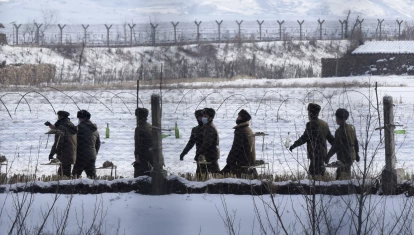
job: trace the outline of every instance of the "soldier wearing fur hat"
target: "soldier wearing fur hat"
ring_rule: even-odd
[[[75,163],[76,158],[77,140],[77,127],[71,122],[69,118],[70,114],[65,111],[57,111],[58,121],[53,125],[48,122],[46,122],[50,129],[59,131],[55,136],[55,140],[49,155],[49,160],[53,159],[53,156],[56,154],[57,159],[61,162],[61,164],[58,170],[58,175],[61,176],[71,177],[71,165]]]
[[[203,124],[202,120],[203,114],[203,110],[196,110],[194,114],[196,119],[198,123],[198,125],[192,128],[192,129],[189,141],[180,155],[180,159],[181,161],[183,160],[185,155],[192,149],[195,144],[196,146],[196,152],[201,147],[203,139],[203,135],[202,130]],[[196,153],[194,160],[197,161],[198,157]]]
[[[327,140],[332,146],[334,143],[334,138],[330,132],[328,124],[324,121],[318,118],[319,113],[322,108],[317,104],[311,103],[307,106],[309,122],[307,122],[305,131],[299,139],[295,141],[293,145],[288,149],[291,151],[295,148],[302,145],[306,143],[307,145],[307,155],[310,160],[309,171],[310,176],[322,175],[323,176],[325,172],[324,160],[327,155]]]
[[[77,114],[77,118],[79,119],[77,139],[77,155],[75,164],[73,170],[72,174],[75,178],[79,178],[84,170],[88,178],[96,178],[96,171],[95,167],[96,157],[99,151],[101,143],[99,133],[96,125],[90,121],[91,115],[88,111],[84,110],[80,110]]]
[[[203,108],[203,115],[202,120],[203,126],[201,130],[203,134],[202,143],[199,149],[197,149],[196,154],[198,156],[197,163],[197,174],[202,173],[217,173],[220,171],[218,163],[218,160],[220,156],[219,145],[219,138],[217,130],[214,124],[213,125],[213,120],[215,116],[215,110],[211,108]],[[204,164],[204,159],[207,164]]]
[[[347,179],[351,177],[351,167],[355,159],[358,163],[360,159],[358,154],[359,150],[359,146],[356,134],[355,128],[352,124],[345,123],[349,116],[349,113],[346,109],[340,108],[335,112],[336,119],[336,123],[340,126],[335,132],[335,141],[333,145],[329,151],[325,159],[325,162],[328,163],[330,158],[335,154],[337,155],[337,159],[342,162],[345,166],[337,168],[336,175],[336,179],[345,178]]]
[[[250,114],[246,110],[242,109],[238,114],[235,127],[233,144],[229,153],[226,161],[227,165],[222,169],[221,173],[227,173],[236,174],[236,176],[240,178],[242,174],[251,174],[255,177],[257,177],[256,169],[253,168],[249,169],[249,167],[253,166],[256,159],[255,146],[255,137],[253,132],[249,126],[249,122],[251,118]]]
[[[135,157],[135,161],[133,165],[134,167],[134,177],[145,175],[149,175],[152,168],[153,162],[151,150],[152,148],[152,126],[147,122],[148,114],[148,110],[145,108],[138,108],[135,112],[137,119],[138,126],[135,129],[135,133],[134,137],[135,143],[135,149],[134,153]]]

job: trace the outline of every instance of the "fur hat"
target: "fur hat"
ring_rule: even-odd
[[[148,109],[144,108],[137,108],[135,111],[135,116],[138,117],[140,118],[138,119],[147,119],[149,113]]]
[[[204,108],[203,110],[203,114],[207,114],[209,117],[213,119],[215,117],[215,113],[216,113],[214,109],[210,108]]]
[[[317,104],[313,103],[309,103],[307,108],[308,112],[312,114],[317,116],[319,113],[321,109],[321,106]]]
[[[194,113],[195,117],[197,118],[202,116],[203,114],[203,110],[196,110]]]
[[[245,121],[249,121],[251,120],[251,116],[246,110],[242,109],[238,114],[240,117],[241,115],[242,120]]]
[[[336,111],[335,115],[338,119],[345,120],[347,120],[349,116],[349,113],[346,109],[340,108]]]
[[[70,113],[66,111],[60,110],[62,111],[58,111],[57,114],[59,116],[65,117],[66,118],[70,116]]]
[[[78,110],[77,117],[77,118],[81,118],[89,120],[91,117],[91,115],[88,111],[84,110],[80,110],[79,112]]]

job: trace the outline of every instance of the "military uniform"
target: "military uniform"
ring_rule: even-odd
[[[140,120],[138,122],[138,127],[135,128],[134,141],[135,139],[135,148],[134,155],[139,157],[139,162],[134,162],[134,177],[145,175],[150,175],[150,171],[152,171],[153,162],[152,153],[151,148],[152,150],[152,126],[146,121],[148,114],[148,110],[144,109],[147,111],[136,111],[141,113],[139,115]],[[139,108],[139,110],[144,110],[143,108]]]
[[[97,126],[90,121],[91,120],[87,120],[82,122],[78,125],[77,144],[77,155],[76,162],[73,169],[73,176],[78,177],[82,176],[81,175],[84,170],[86,174],[89,178],[96,178],[96,171],[95,167],[96,157],[99,151],[101,143],[99,134],[97,130]],[[78,113],[78,119],[80,116],[78,111]],[[90,118],[90,113],[88,118]],[[86,112],[88,111],[82,110]]]
[[[249,122],[247,121],[241,123],[234,127],[234,138],[232,146],[226,161],[227,165],[223,168],[222,173],[232,173],[237,175],[237,177],[241,177],[241,174],[252,174],[257,177],[257,173],[254,168],[249,171],[248,167],[253,166],[256,159],[255,146],[255,137],[253,132],[249,126]]]
[[[359,150],[359,146],[358,141],[356,135],[355,127],[352,125],[344,122],[335,132],[335,141],[333,145],[329,151],[326,157],[325,161],[328,162],[331,157],[335,154],[337,155],[337,159],[341,161],[345,166],[343,167],[338,167],[336,173],[336,179],[338,180],[342,176],[348,178],[351,176],[351,166],[355,160],[359,161],[359,156],[358,154]],[[346,120],[349,114],[346,110],[339,108],[336,115],[341,119]]]
[[[308,109],[310,120],[306,125],[306,129],[300,138],[294,142],[290,149],[291,150],[306,143],[307,145],[307,156],[310,161],[309,170],[309,174],[313,176],[318,175],[324,175],[325,171],[324,161],[327,155],[327,140],[332,146],[334,142],[334,138],[330,131],[327,123],[317,117],[320,110],[320,106],[316,104],[309,104]]]
[[[196,160],[197,162],[199,154],[198,156],[197,151],[201,147],[203,139],[203,123],[197,120],[197,121],[199,125],[192,128],[191,135],[189,140],[187,144],[184,149],[180,155],[180,160],[183,160],[184,156],[192,149],[195,144],[196,146],[196,154],[194,158],[195,162]],[[197,110],[195,113],[195,115],[196,119],[197,119],[202,116],[202,110]]]
[[[217,173],[220,171],[218,163],[218,160],[220,156],[219,143],[219,138],[217,130],[215,126],[212,121],[215,115],[215,111],[209,108],[205,108],[203,111],[210,115],[210,119],[203,126],[201,130],[203,134],[202,139],[202,143],[200,147],[196,152],[198,156],[197,163],[197,168],[196,173]],[[209,164],[204,164],[199,157],[204,156],[206,161]]]
[[[64,176],[71,177],[71,165],[75,163],[76,159],[77,143],[77,127],[72,123],[68,117],[69,113],[66,112],[67,116],[63,118],[58,120],[54,125],[57,131],[61,132],[61,134],[56,134],[55,137],[54,143],[50,152],[49,158],[53,158],[53,155],[56,154],[58,159],[61,163],[61,164],[58,170],[58,176]]]

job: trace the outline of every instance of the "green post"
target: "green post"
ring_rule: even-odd
[[[107,123],[106,132],[105,138],[106,136],[106,138],[110,138],[110,134],[109,123]]]
[[[177,124],[177,120],[175,123],[175,136],[178,140],[179,136],[179,129]]]

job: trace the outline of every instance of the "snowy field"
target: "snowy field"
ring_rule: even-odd
[[[156,196],[147,196],[134,193],[116,194],[104,194],[97,195],[58,195],[55,207],[52,211],[54,218],[49,217],[44,226],[44,234],[55,234],[59,229],[58,225],[65,219],[66,206],[71,204],[66,223],[66,234],[85,234],[90,230],[94,234],[148,234],[152,235],[161,234],[187,235],[198,234],[229,234],[221,217],[226,218],[225,208],[233,220],[236,234],[244,235],[253,234],[284,234],[282,229],[275,215],[266,204],[272,204],[270,196],[220,195],[201,194]],[[384,197],[378,196],[371,196],[368,203],[373,209],[367,209],[364,213],[370,212],[370,217],[366,222],[363,234],[380,234],[382,230],[387,234],[412,234],[414,227],[411,216],[413,204],[413,199],[397,196]],[[351,214],[351,210],[355,210],[355,196],[331,196],[317,195],[316,201],[327,206],[327,217],[331,218],[329,231],[326,225],[326,221],[320,221],[320,231],[316,234],[355,234],[355,218]],[[282,215],[282,221],[289,234],[307,234],[312,231],[309,222],[309,213],[304,206],[309,197],[298,195],[275,195],[275,203],[279,208]],[[35,194],[30,196],[33,204],[27,216],[26,230],[39,228],[43,222],[46,213],[55,199],[55,195],[47,195]],[[9,231],[15,215],[13,200],[22,199],[23,193],[17,194],[0,194],[0,200],[5,202],[1,209],[0,231]],[[99,233],[90,228],[93,223],[97,227],[103,225]],[[407,221],[393,226],[398,219]],[[258,218],[262,219],[263,227],[260,226],[260,222]],[[265,218],[268,211],[269,218]]]
[[[172,134],[163,140],[162,147],[165,160],[165,168],[171,174],[195,172],[196,165],[193,161],[195,148],[185,156],[184,161],[179,161],[179,156],[188,141],[191,129],[196,124],[193,114],[194,110],[209,107],[216,109],[217,113],[214,121],[219,132],[221,156],[218,164],[223,168],[233,140],[233,128],[239,109],[245,109],[252,114],[251,126],[254,132],[264,132],[268,134],[264,140],[260,137],[256,138],[256,149],[257,159],[262,159],[270,163],[269,172],[275,174],[294,174],[305,171],[308,163],[305,144],[290,153],[285,147],[285,143],[288,138],[293,143],[303,132],[307,120],[306,105],[310,102],[317,102],[323,107],[320,117],[328,122],[332,134],[337,127],[335,123],[334,112],[339,107],[351,110],[349,122],[354,124],[361,144],[367,141],[366,130],[368,126],[368,162],[372,159],[374,172],[379,172],[385,164],[384,157],[384,145],[380,143],[380,132],[374,130],[378,125],[375,95],[373,87],[355,88],[312,88],[312,84],[329,84],[333,84],[366,83],[374,84],[377,80],[379,85],[378,91],[380,111],[382,117],[382,97],[387,94],[394,97],[395,121],[403,126],[398,129],[406,129],[406,135],[396,135],[397,167],[405,168],[407,172],[413,173],[414,165],[411,152],[413,147],[414,81],[411,76],[384,76],[375,77],[323,78],[274,80],[239,80],[235,82],[179,84],[179,88],[168,88],[162,91],[162,128],[173,129],[176,121],[180,131],[180,139],[175,139],[173,131],[163,130],[163,134]],[[78,108],[89,110],[92,115],[91,120],[97,124],[101,135],[102,145],[97,158],[97,166],[101,166],[106,161],[111,161],[118,166],[118,176],[132,177],[134,168],[130,165],[133,161],[136,96],[136,90],[78,91],[35,90],[31,92],[0,92],[1,101],[0,108],[0,152],[9,159],[10,173],[36,173],[37,176],[55,174],[55,167],[37,165],[48,162],[48,155],[54,139],[44,134],[49,129],[42,124],[46,121],[57,121],[54,111],[65,110],[71,113],[72,121],[77,124],[76,113]],[[150,94],[159,94],[159,90],[142,89],[139,94],[143,106],[150,109]],[[277,84],[290,85],[301,84],[302,88],[277,88]],[[105,127],[108,122],[110,129],[110,139],[105,139]],[[108,171],[97,171],[98,175],[109,175]],[[361,162],[354,165],[355,170],[363,166]],[[371,124],[366,120],[372,115]],[[378,147],[378,152],[373,158],[373,154]],[[263,88],[252,88],[258,86]]]

